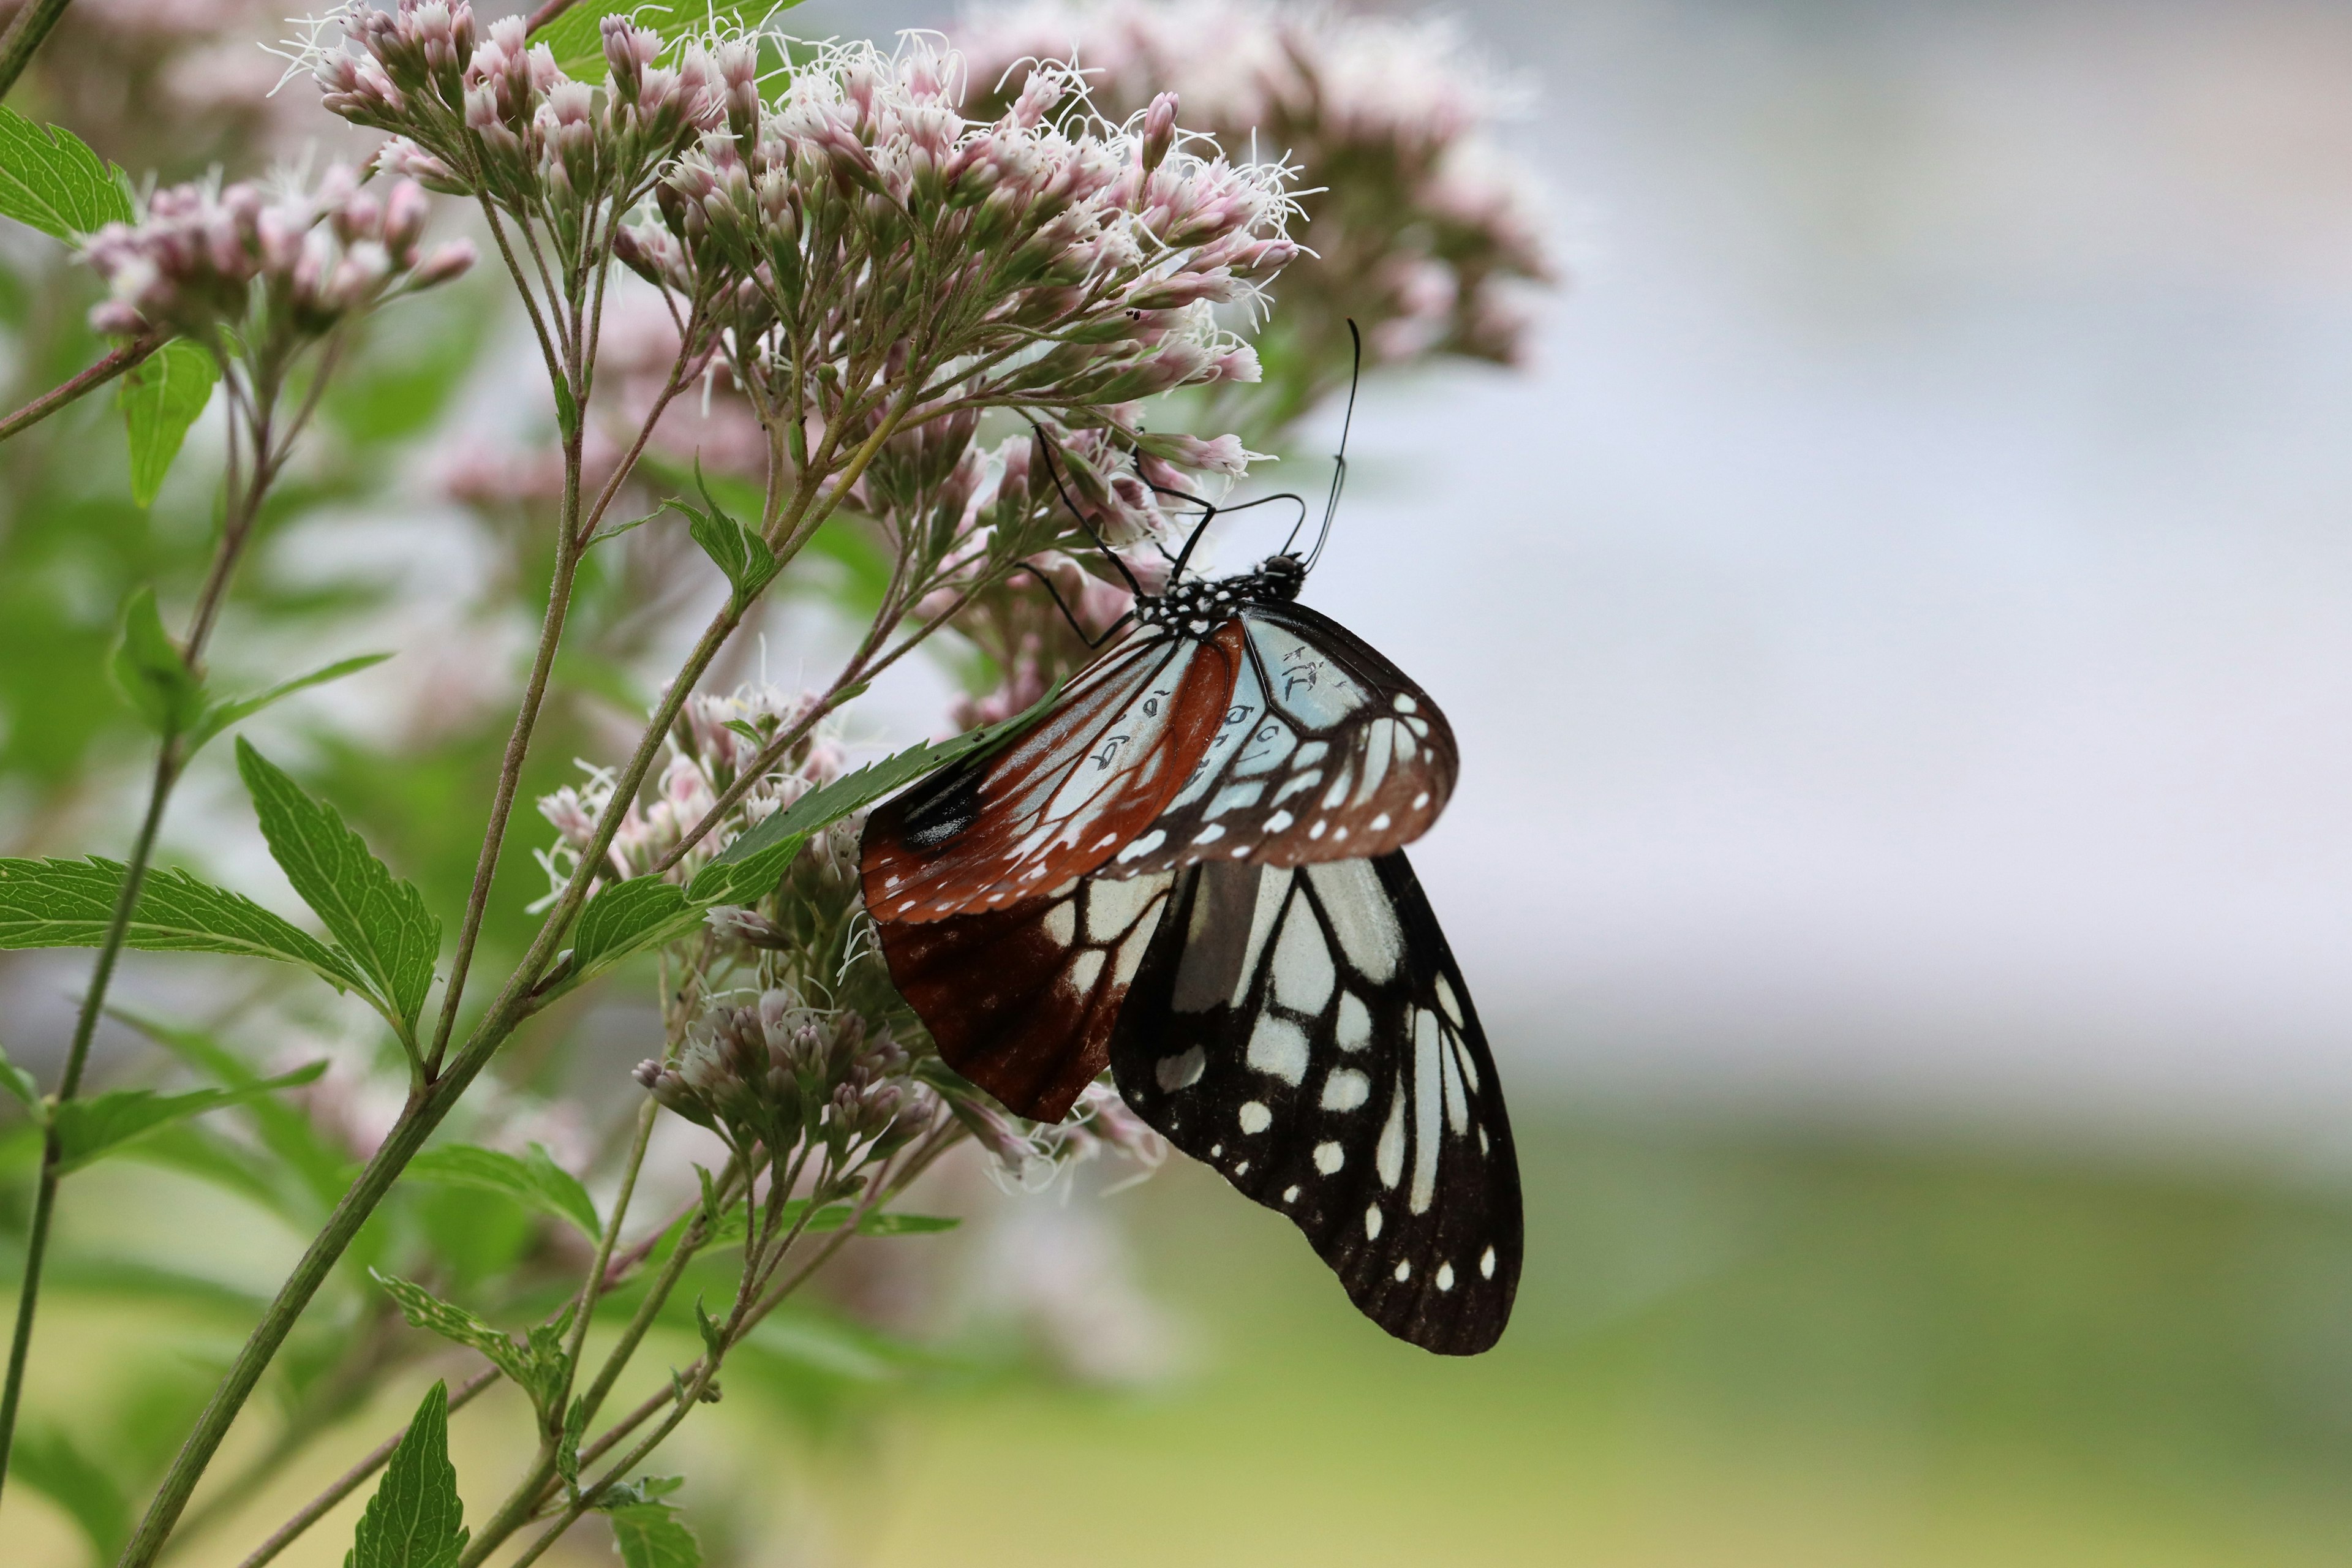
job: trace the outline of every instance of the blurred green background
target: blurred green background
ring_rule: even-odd
[[[1383,1340],[1282,1224],[1187,1168],[1107,1199],[1006,1198],[969,1181],[933,1200],[975,1218],[916,1267],[985,1272],[1010,1235],[1034,1289],[1080,1299],[1130,1264],[1144,1288],[1061,1330],[1126,1344],[1119,1364],[1076,1377],[1030,1315],[862,1335],[847,1305],[892,1299],[890,1279],[848,1281],[684,1441],[693,1521],[719,1561],[753,1564],[1568,1563],[1645,1568],[2337,1563],[2352,1541],[2352,23],[2341,6],[2280,0],[1486,4],[1464,23],[1528,105],[1514,144],[1550,184],[1575,286],[1548,307],[1528,373],[1460,372],[1367,389],[1349,510],[1314,594],[1444,700],[1468,759],[1462,795],[1415,859],[1478,994],[1511,1089],[1528,1185],[1528,1268],[1512,1331],[1490,1357],[1443,1363]],[[503,636],[543,574],[527,510],[452,506],[441,467],[473,426],[512,427],[511,324],[483,286],[410,308],[364,354],[240,593],[220,658],[259,676],[382,646],[477,660],[289,710],[260,733],[446,910],[465,886],[498,738]],[[130,506],[112,416],[96,400],[0,451],[0,853],[119,852],[139,741],[99,671],[121,596],[151,576],[184,597],[205,547],[207,426],[152,514]],[[86,1459],[79,1493],[103,1514],[173,1441],[299,1238],[219,1190],[122,1165],[68,1191],[64,1233],[181,1274],[60,1268],[32,1397]],[[238,149],[339,145],[316,116],[160,142],[119,83],[239,86],[228,61],[168,68],[271,11],[79,5],[57,47],[87,61],[19,94],[131,167],[183,178]],[[589,587],[574,679],[530,787],[562,783],[646,696],[676,581],[654,554]],[[88,279],[22,232],[0,236],[10,403],[86,364]],[[292,1471],[173,1561],[221,1566],[414,1407],[413,1378],[319,1438]],[[618,1009],[526,1046],[517,1082],[610,1113],[645,1022]],[[218,754],[176,805],[166,852],[283,906]],[[35,954],[0,960],[0,1040],[48,1073],[81,961]],[[57,1505],[15,1484],[0,1505],[0,1558],[77,1568],[88,1552]],[[514,1465],[515,1408],[490,1400],[457,1417],[452,1440],[477,1509]],[[152,959],[130,965],[126,994],[157,1010],[211,994],[205,971]],[[14,1279],[26,1143],[0,1125],[0,1278]],[[812,5],[811,33],[939,22],[946,6]],[[877,699],[901,736],[933,727],[949,679],[939,671]],[[492,949],[518,941],[540,879],[521,856],[493,902]],[[351,1507],[282,1561],[339,1564]],[[782,651],[832,634],[819,610],[776,623]],[[613,1561],[592,1529],[562,1560]]]

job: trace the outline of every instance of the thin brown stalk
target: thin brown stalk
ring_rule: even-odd
[[[86,370],[0,419],[0,442],[8,439],[142,363],[161,346],[160,339],[145,338],[117,348]]]

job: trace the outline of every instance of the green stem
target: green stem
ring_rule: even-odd
[[[116,349],[83,372],[33,400],[0,420],[0,442],[8,439],[141,363],[161,346],[161,339],[142,339]]]
[[[0,98],[4,98],[18,79],[34,55],[66,10],[69,0],[33,0],[17,16],[5,35],[0,35]]]
[[[5,1484],[21,1396],[63,1157],[56,1120],[57,1108],[77,1097],[86,1070],[95,1031],[150,867],[164,812],[184,763],[178,733],[166,731],[158,749],[146,810],[77,1017],[58,1092],[46,1118],[41,1164],[5,1384],[0,1384],[0,1488]],[[201,674],[202,658],[274,470],[267,459],[270,433],[266,411],[247,427],[257,457],[249,482],[234,496],[180,658],[192,673]],[[234,420],[228,434],[232,468],[240,434]]]

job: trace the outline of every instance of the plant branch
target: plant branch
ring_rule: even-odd
[[[144,338],[119,347],[74,377],[34,399],[0,420],[0,442],[12,437],[141,363],[161,346],[161,339]]]
[[[31,0],[0,37],[0,99],[11,90],[35,54],[66,10],[69,0]]]

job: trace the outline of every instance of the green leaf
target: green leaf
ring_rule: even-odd
[[[192,753],[225,730],[298,691],[340,679],[343,677],[377,665],[393,657],[390,653],[374,653],[340,660],[296,677],[246,698],[217,702],[206,709],[188,736],[187,751]]]
[[[371,1276],[391,1295],[409,1324],[479,1352],[517,1384],[529,1386],[534,1373],[525,1346],[466,1310],[439,1299],[420,1285],[371,1269]]]
[[[695,880],[698,890],[704,878],[721,866],[743,867],[788,839],[799,839],[881,799],[939,768],[1013,738],[1043,716],[1060,697],[1059,683],[1029,709],[994,725],[983,726],[945,741],[918,745],[841,777],[802,796],[789,807],[762,820],[733,841]]]
[[[543,1418],[549,1403],[564,1381],[565,1358],[562,1342],[573,1317],[570,1305],[553,1323],[532,1326],[522,1342],[500,1331],[464,1309],[438,1298],[415,1283],[371,1269],[370,1274],[393,1298],[410,1324],[478,1351],[529,1395]]]
[[[856,1234],[872,1237],[941,1233],[960,1226],[961,1218],[868,1210],[859,1221]],[[803,1229],[805,1234],[827,1234],[843,1228],[855,1210],[850,1204],[836,1203],[823,1206],[810,1216]],[[748,1218],[741,1208],[730,1208],[709,1231],[712,1244],[740,1242],[748,1233]],[[782,1207],[781,1223],[788,1230],[808,1207],[806,1199],[792,1199]]]
[[[689,907],[685,890],[657,876],[643,876],[604,887],[585,905],[573,933],[569,979],[583,979],[616,964],[630,954],[671,940],[692,930],[701,920],[701,911]]]
[[[615,1546],[625,1568],[701,1568],[702,1561],[697,1538],[678,1518],[677,1509],[663,1501],[635,1502],[607,1510]]]
[[[733,590],[733,604],[739,609],[750,604],[781,569],[781,563],[761,535],[725,511],[704,482],[698,461],[694,477],[708,511],[698,510],[682,500],[671,499],[667,504],[689,518],[689,535],[723,572]]]
[[[125,374],[116,398],[124,417],[129,447],[131,489],[134,500],[142,509],[152,505],[190,428],[209,402],[219,371],[211,353],[184,339],[173,339]]]
[[[111,1563],[128,1537],[131,1522],[128,1500],[116,1479],[82,1451],[65,1432],[54,1426],[22,1430],[9,1454],[9,1475],[48,1498],[73,1521],[89,1542],[94,1561]]]
[[[0,105],[0,213],[65,240],[93,232],[111,221],[130,222],[132,213],[121,170],[105,163],[77,137],[61,128],[41,127],[15,110]]]
[[[453,1568],[469,1538],[447,1448],[447,1394],[446,1383],[436,1382],[426,1394],[387,1465],[383,1477],[357,1526],[354,1543],[345,1559],[345,1568]]]
[[[810,836],[804,830],[774,838],[752,854],[738,861],[721,856],[698,872],[687,889],[686,897],[700,909],[717,903],[751,904],[772,890]]]
[[[128,702],[159,735],[181,734],[195,722],[203,703],[202,684],[188,666],[183,653],[163,628],[152,589],[142,585],[128,599],[112,662],[113,679]]]
[[[274,1166],[256,1159],[252,1149],[197,1122],[184,1120],[153,1129],[121,1146],[120,1152],[126,1158],[182,1172],[243,1197],[306,1228],[320,1215],[312,1205],[289,1202],[287,1188],[274,1178]]]
[[[243,896],[212,886],[181,870],[157,869],[148,875],[126,937],[126,946],[143,951],[220,952],[299,963],[340,989],[367,993],[367,984],[346,956]],[[127,871],[122,864],[94,857],[83,861],[0,859],[0,950],[102,945]]]
[[[272,1096],[245,1101],[242,1112],[251,1120],[261,1144],[283,1164],[319,1202],[331,1205],[348,1187],[352,1163],[346,1149],[318,1129],[305,1110]],[[127,1008],[110,1005],[108,1014],[131,1026],[193,1068],[234,1090],[259,1085],[263,1075],[236,1052],[200,1031],[172,1026]],[[251,1153],[241,1155],[250,1164]]]
[[[719,22],[744,29],[797,5],[798,0],[681,0],[675,5],[644,3],[640,0],[582,0],[534,34],[531,41],[549,45],[559,67],[576,80],[604,82],[609,68],[602,50],[601,24],[605,16],[634,14],[638,25],[658,33],[666,42],[673,42],[690,32],[701,32]]]
[[[559,379],[553,382],[552,387],[556,404],[560,434],[568,441],[576,433],[579,424],[579,411],[573,394],[566,382]]]
[[[322,1060],[242,1089],[205,1089],[167,1097],[147,1089],[122,1090],[60,1102],[54,1110],[53,1121],[61,1152],[59,1172],[70,1173],[129,1141],[169,1124],[226,1106],[243,1103],[282,1089],[312,1082],[325,1072],[327,1063]]]
[[[294,886],[377,989],[405,1034],[412,1032],[433,980],[441,931],[415,886],[394,877],[331,807],[315,800],[240,737],[237,742],[238,768],[256,804],[261,828],[274,857]]]
[[[444,1145],[424,1151],[408,1165],[404,1177],[432,1184],[501,1194],[513,1198],[533,1211],[572,1223],[593,1241],[601,1237],[602,1225],[591,1197],[578,1179],[556,1164],[542,1146],[533,1143],[527,1158],[466,1144]]]
[[[45,1120],[37,1081],[31,1073],[13,1063],[4,1048],[0,1048],[0,1088],[22,1103],[37,1121]]]

